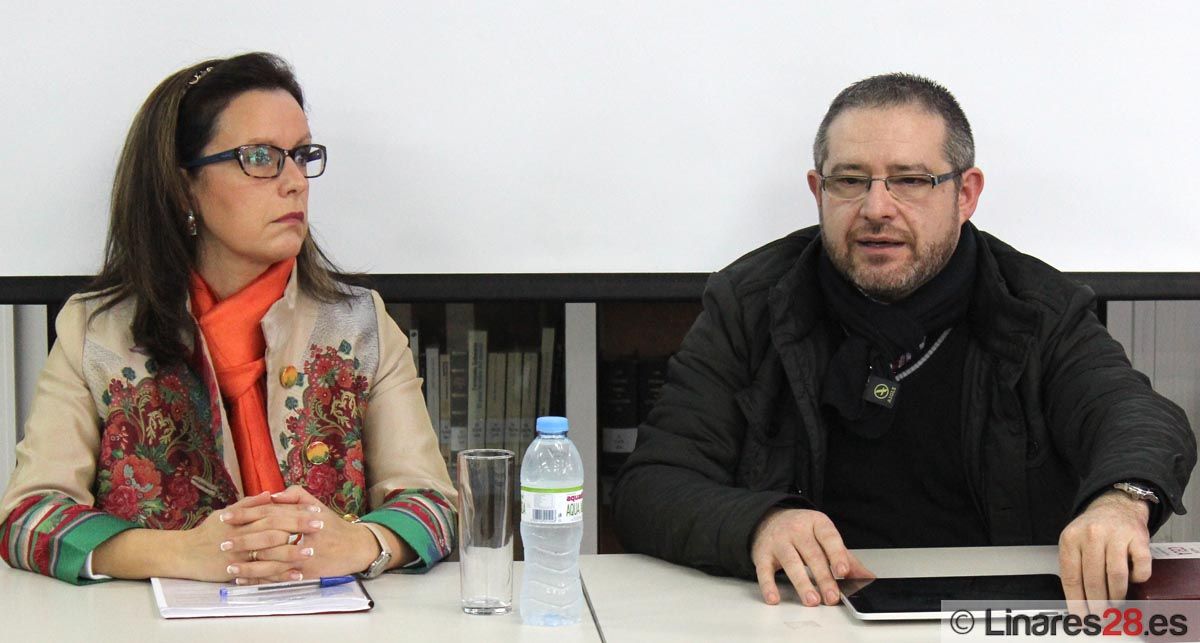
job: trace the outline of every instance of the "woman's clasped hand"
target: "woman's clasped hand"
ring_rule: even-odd
[[[373,536],[362,526],[343,520],[301,487],[294,486],[275,494],[265,492],[245,498],[211,514],[199,525],[188,532],[186,550],[198,579],[248,584],[298,580],[360,572],[368,566],[379,550]]]

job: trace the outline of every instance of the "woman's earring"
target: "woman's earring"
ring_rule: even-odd
[[[189,236],[195,236],[198,234],[197,221],[193,211],[189,209],[186,216],[186,225]]]

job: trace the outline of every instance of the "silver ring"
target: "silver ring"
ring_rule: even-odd
[[[295,545],[301,540],[302,536],[296,533],[290,533],[287,540],[287,545]]]
[[[258,559],[258,550],[251,550],[249,557],[251,562],[256,562]]]

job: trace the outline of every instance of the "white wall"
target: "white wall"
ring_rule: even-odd
[[[1074,2],[718,2],[714,0],[633,2],[358,2],[220,0],[201,3],[122,2],[6,3],[0,11],[0,135],[4,173],[0,186],[0,275],[87,274],[98,269],[113,163],[132,115],[149,90],[170,72],[204,58],[256,49],[276,50],[293,62],[308,93],[313,131],[332,150],[329,172],[313,184],[313,224],[335,257],[349,268],[388,273],[651,271],[708,271],[789,230],[815,222],[815,209],[803,181],[815,126],[834,94],[854,79],[900,69],[926,74],[951,87],[972,119],[987,184],[976,222],[1065,270],[1200,270],[1199,229],[1188,177],[1200,163],[1195,124],[1195,61],[1200,60],[1200,3],[1178,0],[1139,5],[1116,1]]]

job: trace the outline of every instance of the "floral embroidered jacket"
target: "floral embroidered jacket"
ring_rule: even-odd
[[[56,320],[58,337],[40,377],[22,442],[18,445],[16,469],[0,505],[0,554],[10,565],[77,583],[87,557],[100,543],[129,528],[184,529],[194,527],[212,511],[235,502],[242,494],[237,456],[216,381],[202,337],[193,364],[162,368],[134,346],[130,326],[134,308],[128,300],[88,321],[100,302],[72,297]],[[283,297],[265,314],[267,414],[276,455],[286,485],[300,485],[341,515],[387,526],[420,556],[410,568],[423,571],[451,552],[454,540],[456,494],[438,449],[407,340],[373,291],[352,287],[347,302],[320,303],[298,290],[294,273]]]

